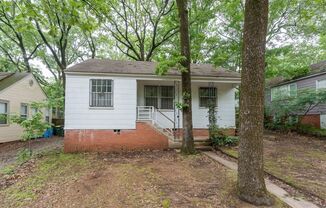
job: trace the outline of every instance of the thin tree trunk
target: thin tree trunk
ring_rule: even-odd
[[[246,0],[245,7],[245,18],[243,36],[242,71],[241,70],[242,80],[240,91],[240,139],[238,169],[238,194],[241,199],[257,205],[270,205],[274,202],[267,192],[264,180],[263,149],[263,130],[264,108],[264,85],[265,51],[267,27],[268,15],[268,0]]]
[[[182,70],[181,74],[182,78],[182,85],[183,107],[182,111],[183,115],[183,136],[182,147],[181,151],[186,154],[191,154],[195,153],[194,145],[192,119],[192,115],[191,92],[191,83],[190,60],[190,49],[189,32],[188,15],[187,0],[176,0],[179,14],[180,22],[180,36],[181,54],[185,59],[181,61],[181,65],[187,70]]]

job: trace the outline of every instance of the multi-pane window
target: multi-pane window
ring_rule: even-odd
[[[316,88],[319,89],[326,89],[326,79],[321,79],[323,80],[319,80],[318,79]]]
[[[217,106],[217,89],[214,87],[200,87],[199,90],[199,106],[202,107],[209,107],[211,105]]]
[[[22,103],[20,107],[20,117],[23,119],[27,119],[28,117],[28,105],[23,103]]]
[[[271,91],[271,101],[289,97],[296,97],[297,95],[297,85],[296,83],[292,83],[290,84],[284,85],[272,88]]]
[[[296,97],[297,95],[297,84],[295,83],[291,83],[293,84],[289,84],[289,93],[290,97]]]
[[[161,86],[160,89],[160,104],[161,104],[160,108],[163,109],[173,109],[174,91],[174,87],[172,86]]]
[[[3,124],[8,124],[8,102],[6,102],[0,101],[0,125]]]
[[[145,106],[154,106],[155,108],[164,109],[173,109],[174,107],[173,100],[174,102],[174,87],[172,86],[145,86]]]
[[[105,79],[91,79],[90,82],[90,107],[113,107],[113,80]]]
[[[145,86],[145,106],[154,106],[155,108],[159,108],[158,106],[158,102],[159,96],[158,91],[159,87],[157,86]]]

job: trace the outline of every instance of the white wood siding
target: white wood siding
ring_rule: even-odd
[[[136,129],[136,102],[137,98],[136,93],[136,79],[132,78],[128,78],[89,76],[67,75],[66,85],[65,116],[65,129]],[[90,79],[113,79],[113,108],[111,109],[89,108],[89,85]]]
[[[36,102],[41,102],[46,100],[47,98],[35,79],[32,75],[28,75],[28,76],[11,85],[0,92],[0,100],[5,100],[9,101],[8,105],[9,109],[9,115],[20,115],[20,107],[22,103],[31,104],[29,103]],[[11,123],[8,125],[0,126],[0,143],[4,142],[8,142],[22,139],[23,130],[20,126],[16,124]],[[31,109],[29,104],[28,106],[28,116],[31,116]],[[31,87],[29,83],[32,79],[34,83]],[[51,113],[50,115],[50,121],[51,119]]]

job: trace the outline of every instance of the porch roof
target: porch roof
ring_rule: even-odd
[[[123,61],[119,60],[99,59],[89,59],[66,69],[66,72],[87,73],[98,73],[121,74],[149,75],[155,75],[155,69],[158,64],[154,62],[138,61]],[[239,73],[222,68],[217,68],[211,64],[191,64],[191,75],[194,77],[215,77],[240,78],[240,73]],[[166,75],[176,76],[180,76],[180,72],[173,67]]]

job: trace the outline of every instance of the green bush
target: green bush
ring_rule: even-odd
[[[239,142],[239,137],[235,136],[218,135],[215,136],[211,138],[212,144],[214,146],[236,146]]]
[[[304,134],[315,136],[323,139],[326,139],[326,130],[324,129],[320,129],[310,125],[305,125],[301,124],[296,127],[296,131],[299,133]]]

